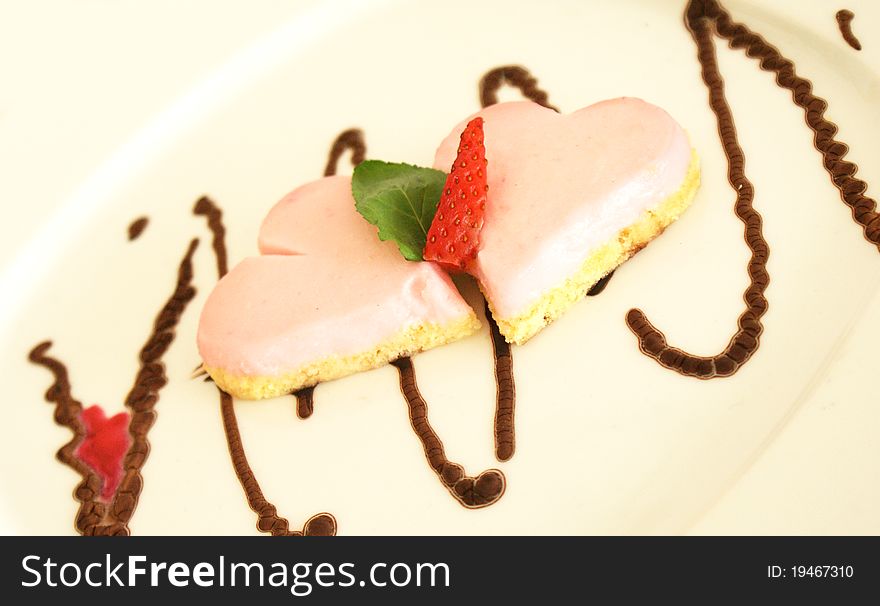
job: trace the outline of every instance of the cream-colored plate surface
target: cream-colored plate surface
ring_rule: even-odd
[[[565,112],[611,96],[639,96],[663,106],[686,127],[703,160],[703,186],[691,211],[617,274],[603,295],[586,301],[514,354],[517,384],[517,453],[510,463],[495,462],[492,445],[494,397],[491,348],[487,332],[414,359],[421,386],[449,456],[472,472],[497,466],[507,475],[508,491],[494,507],[467,511],[451,498],[430,470],[409,424],[393,367],[384,368],[318,387],[313,418],[297,420],[292,398],[236,405],[247,454],[266,494],[295,527],[320,510],[336,514],[340,534],[653,533],[880,533],[880,453],[876,346],[880,321],[880,255],[861,235],[822,167],[800,110],[752,60],[719,44],[719,59],[771,250],[769,304],[761,350],[734,378],[704,382],[680,377],[641,355],[622,317],[631,306],[641,307],[675,344],[706,355],[724,348],[741,310],[747,257],[714,121],[679,3],[644,0],[624,2],[385,2],[177,3],[37,2],[8,6],[0,23],[0,170],[2,291],[0,323],[5,432],[0,443],[0,525],[9,533],[71,533],[76,505],[70,495],[79,478],[53,458],[70,433],[52,422],[52,407],[42,400],[51,377],[26,361],[26,352],[40,340],[53,339],[53,353],[68,363],[76,396],[117,412],[135,374],[138,351],[173,284],[177,264],[192,236],[203,239],[196,257],[197,299],[185,315],[166,362],[171,382],[161,394],[143,492],[130,528],[137,534],[247,534],[255,523],[230,464],[214,388],[188,377],[198,358],[194,342],[198,313],[215,275],[204,222],[189,213],[195,198],[207,192],[225,209],[232,262],[254,252],[258,224],[271,205],[292,187],[320,176],[330,142],[343,128],[358,126],[365,130],[370,157],[429,164],[435,147],[454,124],[478,107],[476,80],[492,66],[515,63],[526,65]],[[727,9],[778,46],[814,84],[876,197],[880,173],[880,6],[869,3],[727,1]],[[852,8],[864,51],[856,52],[843,42],[833,15],[840,8]],[[151,218],[143,237],[129,244],[125,228],[140,214]]]

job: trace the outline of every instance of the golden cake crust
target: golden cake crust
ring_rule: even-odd
[[[271,398],[291,393],[300,389],[356,373],[380,367],[396,359],[449,343],[470,335],[480,328],[480,322],[471,310],[468,315],[444,325],[425,323],[408,326],[387,340],[366,351],[344,356],[330,356],[276,376],[247,376],[233,373],[223,368],[204,366],[205,370],[222,390],[238,398],[252,400]]]
[[[684,181],[678,190],[654,208],[644,212],[636,222],[620,231],[617,236],[590,253],[576,273],[561,284],[549,290],[523,313],[513,317],[498,317],[490,301],[489,306],[501,333],[509,343],[523,344],[560,316],[578,301],[584,298],[591,287],[659,235],[689,207],[694,198],[700,183],[700,169],[698,155],[692,150],[690,163]]]

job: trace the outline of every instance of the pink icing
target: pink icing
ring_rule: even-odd
[[[495,104],[473,115],[483,116],[488,165],[489,196],[475,272],[499,317],[512,317],[524,312],[539,297],[577,271],[589,253],[681,187],[691,158],[690,144],[682,128],[665,111],[638,98],[622,98],[603,101],[569,114],[560,114],[529,101]],[[460,135],[470,117],[458,125],[437,149],[434,166],[447,172],[455,157]]]
[[[375,229],[355,211],[350,177],[334,176],[309,183],[288,194],[269,212],[262,225],[258,243],[263,256],[246,258],[218,283],[203,308],[198,334],[199,349],[205,364],[242,375],[274,376],[328,356],[352,354],[368,350],[412,324],[428,322],[444,324],[472,313],[447,275],[432,263],[406,262],[392,242],[380,242]]]

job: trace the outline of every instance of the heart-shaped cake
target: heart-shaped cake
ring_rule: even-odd
[[[482,116],[488,167],[488,196],[479,250],[470,270],[478,280],[500,330],[508,342],[523,343],[583,297],[593,285],[658,235],[688,207],[699,185],[699,164],[683,129],[663,109],[636,98],[620,98],[597,103],[570,114],[560,114],[533,102],[510,102],[489,106],[457,126],[437,149],[434,167],[447,171],[456,158],[461,134],[471,119]]]
[[[356,211],[349,177],[332,176],[304,185],[284,197],[265,218],[259,237],[260,256],[245,259],[218,283],[206,301],[199,324],[198,345],[205,369],[221,389],[239,398],[252,399],[272,397],[382,365],[389,361],[465,337],[479,328],[479,322],[446,273],[433,263],[404,261],[392,243],[378,240],[375,230]]]
[[[264,219],[259,238],[261,256],[245,259],[217,284],[203,310],[197,338],[205,369],[223,390],[246,399],[272,397],[385,364],[389,361],[467,336],[480,324],[439,264],[421,261],[420,247],[445,268],[469,270],[479,281],[500,330],[508,342],[523,343],[585,295],[590,287],[658,235],[688,207],[699,184],[699,166],[684,131],[664,110],[636,98],[606,100],[565,116],[529,101],[489,106],[454,129],[436,152],[435,166],[450,173],[366,161],[355,173],[354,194],[350,177],[328,177],[302,186],[281,200]],[[397,171],[429,171],[429,178],[447,180],[444,188],[436,187],[441,200],[412,199]],[[410,215],[409,232],[399,226],[402,215]],[[375,193],[385,191],[397,200],[396,204]],[[368,189],[360,179],[374,179]]]

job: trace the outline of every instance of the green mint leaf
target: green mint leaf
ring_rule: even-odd
[[[405,258],[411,261],[422,261],[426,242],[427,232],[433,220],[447,176],[443,171],[400,163],[391,163],[373,160],[362,161],[354,170],[352,178],[352,191],[357,211],[370,223],[378,227],[379,239],[394,241]]]

